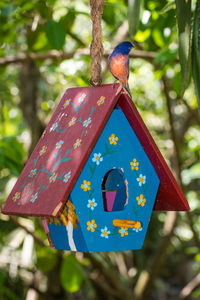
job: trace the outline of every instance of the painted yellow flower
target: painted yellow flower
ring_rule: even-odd
[[[102,95],[98,101],[97,102],[98,107],[99,106],[103,104],[105,100],[105,97],[103,96]]]
[[[76,117],[73,117],[69,123],[68,122],[69,127],[73,126],[75,123],[77,119]]]
[[[138,165],[139,167],[139,162],[136,162],[138,161],[134,158],[132,162],[130,162],[131,169],[134,170],[134,169],[137,170],[139,169]]]
[[[88,221],[87,224],[88,227],[87,228],[88,231],[94,232],[95,230],[96,227],[97,229],[97,223],[96,225],[95,220],[90,220],[92,221]]]
[[[52,176],[50,176],[49,181],[52,182],[50,183],[55,182],[57,176],[58,175],[54,172]]]
[[[121,227],[119,230],[120,235],[121,233],[121,237],[127,236],[128,234],[128,228],[126,227]]]
[[[110,144],[112,144],[117,145],[118,137],[115,136],[115,134],[111,134],[111,136],[109,138]]]
[[[82,140],[81,139],[77,139],[73,146],[74,149],[78,148],[80,145]]]
[[[20,199],[21,193],[20,192],[16,192],[12,199],[14,202],[15,202]]]
[[[141,205],[143,207],[145,205],[146,199],[145,199],[143,194],[140,194],[140,196],[137,196],[136,199],[138,203],[138,205]]]
[[[85,191],[87,191],[91,189],[90,184],[91,186],[91,182],[89,181],[83,180],[83,184],[81,184],[81,188]]]
[[[72,99],[66,99],[63,105],[65,109],[69,104],[70,104],[71,100]]]
[[[41,150],[39,152],[40,156],[41,156],[46,152],[47,148],[47,146],[43,146]]]

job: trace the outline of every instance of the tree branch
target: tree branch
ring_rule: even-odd
[[[24,225],[20,221],[18,217],[10,216],[9,215],[9,219],[19,227],[23,229],[29,234],[31,235],[36,243],[43,247],[47,247],[47,244],[32,231],[30,230]]]
[[[60,61],[73,58],[76,54],[81,55],[90,56],[90,52],[88,48],[83,48],[77,50],[73,52],[61,52],[54,50],[52,50],[46,53],[29,53],[31,54],[23,53],[19,54],[15,56],[9,56],[4,58],[0,58],[0,66],[5,66],[10,64],[21,63],[26,63],[31,60],[36,61],[49,60],[58,60]],[[156,57],[157,53],[153,52],[146,51],[140,50],[136,50],[128,56],[135,58],[142,58],[150,60],[152,60]],[[111,51],[104,51],[104,57],[108,57],[111,53]]]
[[[130,300],[132,296],[128,289],[122,285],[120,278],[118,277],[116,273],[112,271],[112,269],[106,266],[100,261],[95,257],[95,255],[88,253],[86,253],[83,255],[89,259],[93,267],[97,270],[103,275],[105,279],[112,288],[117,291],[118,295],[124,300]]]
[[[182,300],[187,298],[193,291],[193,290],[199,286],[200,286],[200,273],[195,277],[181,290],[179,298],[180,299]]]

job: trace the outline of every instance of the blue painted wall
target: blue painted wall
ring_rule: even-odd
[[[157,175],[142,147],[139,141],[120,108],[116,108],[111,115],[85,166],[82,171],[76,183],[70,196],[71,200],[75,207],[76,213],[79,219],[78,228],[73,230],[74,240],[76,247],[78,251],[106,251],[138,249],[142,247],[152,211],[159,185],[159,180]],[[124,170],[124,176],[128,183],[128,203],[123,210],[108,212],[104,210],[102,191],[102,180],[107,172],[115,167]],[[48,225],[54,246],[59,249],[69,249],[66,231],[66,227],[62,225],[59,226],[52,223]],[[142,225],[139,230],[123,227],[122,228],[113,226],[113,219],[119,219],[136,221],[140,221]]]

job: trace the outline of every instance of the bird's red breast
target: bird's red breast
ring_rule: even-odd
[[[113,76],[117,78],[121,82],[127,85],[128,78],[129,74],[128,57],[128,55],[125,55],[119,54],[110,58],[110,71],[112,72]]]

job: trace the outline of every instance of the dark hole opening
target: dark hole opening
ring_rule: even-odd
[[[118,211],[123,210],[125,205],[127,204],[128,198],[128,187],[127,180],[125,180],[124,173],[122,170],[116,168],[112,168],[114,169],[109,170],[105,175],[102,182],[102,193],[104,206],[104,210],[109,212],[114,211]]]

